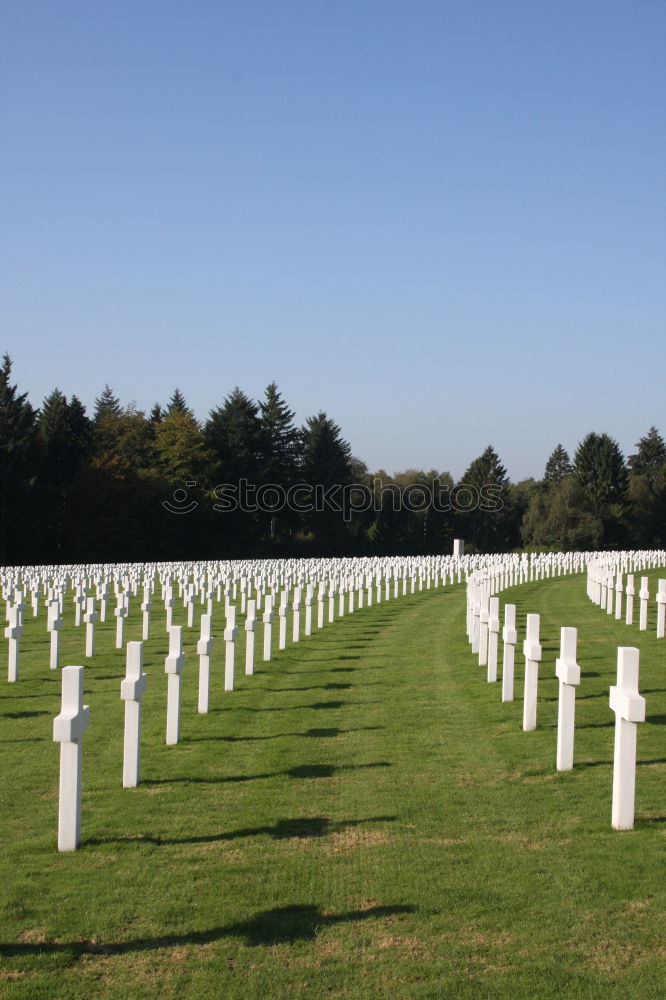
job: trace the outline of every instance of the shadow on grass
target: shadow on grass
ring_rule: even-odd
[[[339,772],[392,767],[392,763],[383,761],[363,764],[334,765],[324,764],[310,764],[300,765],[283,771],[250,775],[240,775],[211,778],[184,776],[169,778],[146,779],[142,781],[141,785],[149,786],[180,783],[189,784],[210,784],[241,783],[256,780],[272,779],[282,777],[291,777],[297,779],[306,779],[329,778],[333,777]]]
[[[333,821],[326,817],[304,817],[280,819],[272,826],[262,826],[251,828],[246,828],[208,835],[181,837],[164,837],[147,834],[109,838],[93,838],[86,840],[84,846],[92,846],[113,843],[131,844],[145,843],[157,846],[225,842],[251,837],[268,836],[277,840],[319,838],[348,830],[370,823],[387,823],[396,821],[397,816],[377,816],[359,820]]]
[[[576,762],[574,765],[574,769],[580,767],[588,767],[605,766],[612,767],[615,761],[611,760],[601,760],[599,761],[590,761]],[[636,766],[648,766],[666,764],[666,758],[657,758],[659,759],[645,760],[639,760],[636,762]]]
[[[272,693],[295,692],[302,692],[314,690],[348,690],[355,686],[350,683],[328,683],[328,684],[297,687],[271,688],[264,688],[261,690]]]
[[[378,730],[386,728],[382,726],[363,726],[349,729],[341,729],[336,727],[326,728],[311,728],[304,732],[295,732],[279,733],[267,736],[214,736],[187,738],[180,741],[183,743],[216,742],[241,743],[245,742],[264,741],[275,739],[296,737],[309,738],[330,738],[349,733]]]
[[[8,719],[15,719],[30,718],[51,715],[48,711],[45,710],[41,711],[30,711],[8,712],[0,713],[0,717]]]
[[[207,944],[226,938],[244,938],[247,946],[254,947],[314,940],[321,930],[342,923],[352,923],[413,912],[417,909],[411,905],[374,906],[365,910],[349,911],[337,914],[325,914],[319,906],[311,904],[296,904],[259,912],[247,920],[196,932],[118,942],[102,943],[84,940],[65,942],[19,943],[0,946],[0,952],[6,957],[34,955],[57,954],[61,959],[69,957],[71,965],[84,956],[98,955],[103,956]]]
[[[352,705],[353,702],[334,700],[329,701],[324,701],[303,705],[268,707],[234,706],[232,711],[240,711],[256,713],[291,712],[306,709],[324,710],[329,709],[338,709]],[[218,712],[224,712],[232,710],[229,707],[213,708],[211,713]],[[362,704],[366,705],[371,704],[380,704],[376,702],[363,701]]]

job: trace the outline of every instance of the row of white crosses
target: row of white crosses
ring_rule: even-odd
[[[587,596],[610,616],[614,614],[615,620],[623,620],[623,595],[625,600],[625,624],[632,625],[634,621],[635,574],[643,570],[666,565],[666,552],[657,549],[643,552],[630,552],[606,553],[590,561],[587,568]],[[666,579],[659,581],[656,597],[657,609],[657,638],[664,638],[666,617]],[[646,631],[648,626],[649,589],[647,576],[640,576],[639,601],[639,630]],[[626,585],[624,579],[626,573]]]
[[[82,738],[89,724],[89,707],[83,705],[83,666],[67,666],[62,672],[62,708],[54,723],[54,741],[61,743],[61,768],[58,837],[58,848],[63,852],[79,847],[81,832],[82,762]],[[127,642],[126,675],[121,684],[120,696],[125,703],[123,787],[136,787],[140,780],[141,712],[147,676],[143,671],[143,641]],[[166,583],[163,589],[169,638],[169,651],[165,661],[167,692],[166,744],[177,744],[180,736],[181,681],[185,660],[182,648],[183,626],[172,625],[173,593],[171,584]],[[257,607],[263,598],[264,660],[271,658],[273,611],[273,595],[258,590],[256,598],[248,598],[250,583],[242,580],[241,599],[245,613],[246,649],[245,673],[250,676],[254,671],[254,641],[257,622]],[[367,585],[367,602],[372,605],[374,577],[357,574],[352,581],[339,576],[319,583],[319,627],[324,625],[323,606],[328,586],[330,623],[334,620],[336,595],[339,599],[338,614],[344,615],[346,594],[350,613],[355,607],[354,596],[357,592],[358,608],[363,607],[364,585]],[[203,714],[209,710],[210,660],[215,640],[212,634],[212,615],[210,610],[201,619],[201,636],[197,644],[199,659],[199,692],[198,711]],[[234,689],[236,623],[236,607],[227,603],[233,589],[225,584],[225,691]],[[86,656],[94,655],[95,598],[86,596],[85,588],[78,584],[75,596],[75,624],[83,620],[86,625]],[[127,616],[130,588],[126,579],[124,591],[116,590],[116,647],[121,648],[124,641],[124,623]],[[57,640],[62,626],[61,608],[63,592],[50,604],[49,629],[56,640],[55,667],[58,660]],[[299,642],[302,586],[296,585],[292,604],[292,640]],[[306,608],[305,635],[311,635],[315,584],[311,579],[306,586],[305,604]],[[146,583],[142,606],[144,640],[149,634],[152,586]],[[280,645],[286,640],[286,614],[289,590],[283,590],[280,607],[281,634]],[[194,587],[188,585],[186,595],[189,625],[193,624]],[[376,600],[382,600],[382,578],[377,576]],[[385,578],[385,597],[390,597],[390,573]],[[398,597],[398,578],[395,574],[393,594]],[[416,575],[411,576],[411,593],[416,590]],[[206,591],[209,610],[211,606],[211,588]],[[403,594],[407,593],[406,575],[403,579]],[[21,615],[18,605],[13,609],[15,617]],[[85,600],[86,613],[81,614]]]
[[[638,693],[639,651],[632,647],[620,647],[618,651],[617,684],[610,689],[610,706],[616,715],[611,824],[616,830],[633,829],[634,817],[637,723],[645,720],[645,700]],[[488,572],[471,574],[468,580],[468,636],[474,653],[478,654],[479,665],[487,665],[487,680],[492,683],[497,679],[494,637],[499,630],[497,598],[490,597],[491,592],[501,588],[506,576],[499,556],[498,565]],[[556,767],[560,772],[573,768],[575,723],[575,691],[580,682],[580,668],[576,660],[577,632],[576,628],[561,628],[560,655],[556,661],[556,673],[559,683]],[[526,637],[523,644],[525,663],[523,707],[523,730],[527,732],[536,729],[538,681],[538,668],[543,654],[539,640],[539,615],[527,614],[526,619]],[[504,608],[502,691],[502,701],[513,701],[515,647],[517,642],[516,605],[508,604]],[[588,564],[588,585],[598,603],[608,600],[609,582],[592,558]],[[658,607],[657,635],[663,638],[662,616],[666,616],[666,581],[660,581]],[[664,553],[632,553],[635,566],[657,565]],[[598,588],[602,587],[606,579],[606,591],[601,597]],[[646,586],[641,597],[647,602]]]

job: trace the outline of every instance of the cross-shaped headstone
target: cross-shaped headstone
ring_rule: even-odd
[[[575,699],[576,687],[580,682],[580,668],[576,660],[577,642],[577,628],[561,627],[560,655],[556,662],[556,675],[559,680],[558,723],[556,763],[557,770],[561,771],[573,769],[573,760],[575,722]]]
[[[84,617],[86,628],[86,640],[85,653],[86,657],[90,657],[94,656],[95,646],[95,626],[98,616],[95,610],[95,598],[90,596],[87,600],[86,611]]]
[[[202,614],[201,619],[201,629],[200,638],[197,643],[197,652],[199,656],[199,679],[198,702],[198,712],[204,714],[209,711],[210,671],[210,659],[214,645],[214,639],[212,635],[212,618],[210,614]]]
[[[53,721],[53,741],[61,743],[60,760],[58,851],[74,850],[80,845],[81,823],[82,762],[82,736],[89,725],[90,714],[89,706],[83,706],[84,666],[66,666],[62,672],[62,695],[61,712]]]
[[[645,721],[645,700],[638,692],[639,666],[639,649],[632,647],[619,647],[617,665],[617,685],[610,687],[610,708],[616,714],[612,806],[612,828],[620,830],[632,829],[634,824],[637,723]]]
[[[9,608],[8,626],[5,629],[5,637],[9,640],[8,659],[8,682],[14,682],[18,680],[19,674],[19,644],[23,631],[19,606],[17,605]]]
[[[173,745],[179,743],[180,725],[181,677],[185,662],[185,657],[182,651],[182,626],[172,626],[169,632],[169,653],[165,660],[165,672],[167,676],[167,712],[166,745]]]
[[[502,702],[514,701],[515,646],[517,642],[516,619],[516,606],[508,603],[504,608],[503,647],[502,692]]]
[[[540,616],[535,614],[527,614],[527,634],[523,644],[523,652],[525,659],[523,722],[523,731],[531,731],[536,728],[538,677],[538,670],[542,652],[539,642],[539,634]]]
[[[246,636],[245,674],[249,676],[254,674],[255,631],[257,622],[256,613],[256,599],[248,599],[246,606],[247,613],[244,627]]]
[[[47,628],[50,633],[50,669],[58,669],[59,665],[59,635],[63,625],[63,620],[60,614],[60,607],[58,599],[54,599],[48,603]]]
[[[138,786],[140,779],[142,697],[146,687],[147,675],[142,671],[143,661],[143,643],[139,641],[127,642],[126,661],[126,677],[121,683],[120,697],[125,703],[124,747],[123,766],[123,787],[128,788]]]
[[[263,658],[264,662],[271,660],[272,652],[272,647],[273,597],[271,593],[265,596],[264,610],[262,620],[264,626],[263,637]]]
[[[488,624],[488,642],[487,665],[487,682],[492,683],[497,681],[498,646],[499,630],[499,597],[490,597],[489,601]]]
[[[656,596],[657,606],[657,617],[656,634],[657,638],[664,638],[665,634],[666,616],[666,579],[660,579],[658,582],[658,591]]]
[[[648,577],[641,577],[641,586],[639,594],[640,601],[639,610],[639,630],[647,630],[648,603],[649,599]]]
[[[226,614],[226,626],[224,631],[225,649],[225,691],[232,691],[234,687],[235,661],[235,642],[237,634],[236,621],[236,605],[229,605]]]

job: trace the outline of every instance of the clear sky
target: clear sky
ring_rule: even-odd
[[[434,468],[459,476],[490,442],[515,480],[541,473],[558,441],[571,452],[588,431],[609,432],[627,453],[653,423],[666,437],[665,257],[665,3],[661,0],[60,0],[3,0],[0,17],[1,309],[5,348],[13,358],[15,379],[36,407],[55,386],[91,407],[107,381],[121,400],[147,410],[179,386],[200,419],[237,385],[255,399],[275,380],[300,421],[322,408],[339,423],[355,454],[374,469]]]

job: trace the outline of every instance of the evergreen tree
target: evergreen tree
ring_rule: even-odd
[[[666,444],[654,425],[649,430],[647,435],[641,438],[636,446],[638,450],[636,454],[628,457],[628,465],[632,475],[646,476],[651,485],[661,466],[666,460]]]
[[[351,537],[344,518],[342,487],[351,483],[351,465],[352,455],[349,443],[342,438],[340,427],[322,411],[307,419],[302,431],[303,448],[301,469],[303,482],[309,486],[311,499],[315,510],[304,515],[304,523],[309,534],[314,535],[318,554],[341,553],[349,546]]]
[[[161,406],[159,402],[156,402],[153,407],[151,411],[149,416],[149,420],[154,424],[159,423],[164,419],[165,413]]]
[[[178,413],[189,416],[193,416],[193,411],[188,407],[185,399],[179,388],[177,386],[169,400],[167,408],[167,415]]]
[[[265,399],[259,403],[260,418],[263,441],[263,477],[265,482],[278,484],[286,488],[294,482],[297,476],[300,459],[301,433],[294,423],[295,414],[288,406],[278,389],[276,382],[271,382],[265,391]]]
[[[456,521],[461,526],[457,530],[458,537],[464,537],[477,552],[500,552],[508,547],[512,514],[510,501],[508,473],[491,445],[481,455],[470,464],[455,491],[457,506]],[[469,499],[470,509],[459,509],[466,506]]]
[[[205,442],[213,458],[215,481],[236,484],[243,478],[253,485],[257,482],[260,470],[262,446],[262,429],[257,405],[241,391],[238,386],[225,399],[222,406],[212,410],[204,429]]]
[[[90,422],[87,417],[82,403],[74,395],[69,405],[64,394],[57,388],[45,398],[39,414],[38,427],[42,450],[39,479],[40,483],[40,499],[43,513],[40,517],[40,527],[43,531],[42,543],[48,558],[59,562],[68,560],[68,522],[69,498],[74,487],[73,481],[83,462],[88,457],[90,442]]]
[[[28,541],[30,534],[24,527],[29,522],[30,506],[33,501],[32,489],[35,473],[37,434],[36,413],[27,400],[27,393],[19,394],[16,384],[10,385],[12,362],[9,355],[4,353],[0,370],[0,564],[6,564],[7,559],[19,561],[30,561],[30,552]],[[12,545],[8,545],[11,525]]]
[[[262,443],[262,430],[257,406],[238,386],[225,399],[222,406],[212,410],[204,429],[204,441],[211,458],[210,476],[215,496],[214,510],[219,537],[226,539],[228,551],[238,555],[250,554],[257,551],[258,540],[256,498],[253,492],[260,480]]]
[[[295,415],[281,395],[275,382],[271,382],[266,388],[264,399],[259,402],[259,416],[261,428],[261,466],[258,479],[265,485],[275,485],[286,491],[299,481],[299,470],[301,459],[301,433],[294,423]],[[286,541],[296,530],[299,523],[298,514],[288,508],[268,512],[260,512],[259,519],[263,536],[274,544]]]
[[[95,399],[95,406],[93,418],[95,424],[99,424],[104,420],[108,418],[119,418],[122,413],[122,408],[119,400],[114,394],[111,388],[106,384],[100,396]]]
[[[592,514],[601,520],[603,527],[602,544],[607,547],[616,547],[627,541],[627,528],[625,523],[628,476],[623,457],[617,442],[605,433],[599,434],[592,432],[586,436],[579,445],[574,458],[574,474],[581,487]]]
[[[545,467],[544,480],[546,484],[561,482],[564,477],[571,474],[573,470],[568,453],[561,444],[558,444],[549,458]]]

